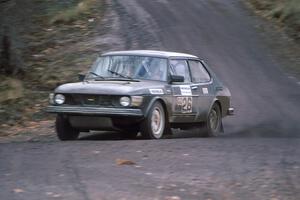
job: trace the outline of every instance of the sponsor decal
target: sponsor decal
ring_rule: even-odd
[[[159,94],[164,94],[163,90],[161,89],[149,89],[150,93],[152,94],[161,95]]]
[[[192,94],[192,92],[190,86],[182,85],[180,87],[181,95],[187,96],[191,96]]]
[[[204,94],[208,94],[208,88],[202,88],[203,95]]]

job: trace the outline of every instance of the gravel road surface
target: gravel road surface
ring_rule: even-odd
[[[34,142],[7,142],[0,145],[0,199],[10,200],[19,199],[37,200],[44,199],[99,200],[126,200],[149,200],[156,199],[160,200],[239,199],[268,199],[273,200],[300,199],[300,82],[284,72],[284,66],[275,55],[269,45],[265,36],[257,30],[257,24],[261,26],[266,23],[251,14],[241,1],[233,0],[217,0],[203,1],[187,0],[183,1],[161,0],[107,0],[108,4],[106,24],[112,30],[103,38],[111,43],[111,49],[153,49],[185,52],[197,55],[206,60],[221,79],[231,89],[236,115],[224,120],[225,134],[217,138],[198,138],[195,132],[177,131],[172,138],[157,141],[141,140],[120,140],[116,134],[99,133],[93,136],[83,137],[77,142],[59,142],[52,138],[43,137]],[[122,159],[132,161],[131,165],[122,165]],[[102,43],[100,36],[96,41]]]

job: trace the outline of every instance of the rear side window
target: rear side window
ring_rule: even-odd
[[[189,63],[190,68],[192,77],[192,82],[206,82],[210,81],[210,76],[209,74],[200,61],[196,61],[190,60]]]

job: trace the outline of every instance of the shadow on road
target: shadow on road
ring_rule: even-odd
[[[81,138],[80,136],[79,140],[121,140],[123,139],[120,134],[121,133],[115,132],[101,131],[103,132],[97,132],[85,133],[81,133]]]
[[[102,132],[98,131],[100,132],[82,133],[81,132],[81,136],[79,140],[126,140],[122,137],[121,133],[115,132],[111,132],[105,131]],[[181,130],[175,130],[174,128],[173,133],[173,135],[168,135],[163,138],[166,139],[178,139],[183,138],[181,139],[188,138],[199,138],[199,134],[196,131],[196,130],[185,131]],[[134,140],[143,140],[143,139],[139,133],[136,139],[131,139]]]
[[[226,131],[226,125],[225,128],[225,133],[221,134],[218,138],[299,138],[300,135],[293,131],[294,127],[282,127],[283,125],[279,123],[271,122],[265,122],[249,127],[239,127],[241,128],[232,132]],[[82,133],[81,132],[81,136],[79,140],[126,140],[122,137],[121,133],[117,132],[99,131],[100,132]],[[200,136],[200,131],[196,129],[189,130],[185,130],[173,129],[173,135],[166,135],[163,139],[176,139],[197,138],[204,138]],[[139,133],[136,139],[131,140],[144,140]],[[228,127],[228,131],[232,128]],[[283,133],[283,130],[287,131]]]

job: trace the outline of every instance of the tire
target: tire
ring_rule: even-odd
[[[79,131],[71,126],[71,125],[67,119],[66,119],[61,115],[57,115],[56,120],[56,124],[55,122],[56,128],[56,132],[59,139],[63,141],[71,140],[75,140],[77,139],[79,135]]]
[[[221,110],[219,105],[215,103],[210,110],[208,115],[207,120],[205,123],[204,128],[204,136],[207,137],[215,137],[219,135],[222,131],[222,121]]]
[[[166,126],[166,115],[163,107],[161,103],[157,101],[152,106],[148,114],[144,120],[141,124],[140,130],[141,130],[142,137],[146,139],[161,139],[163,136],[165,132]]]

